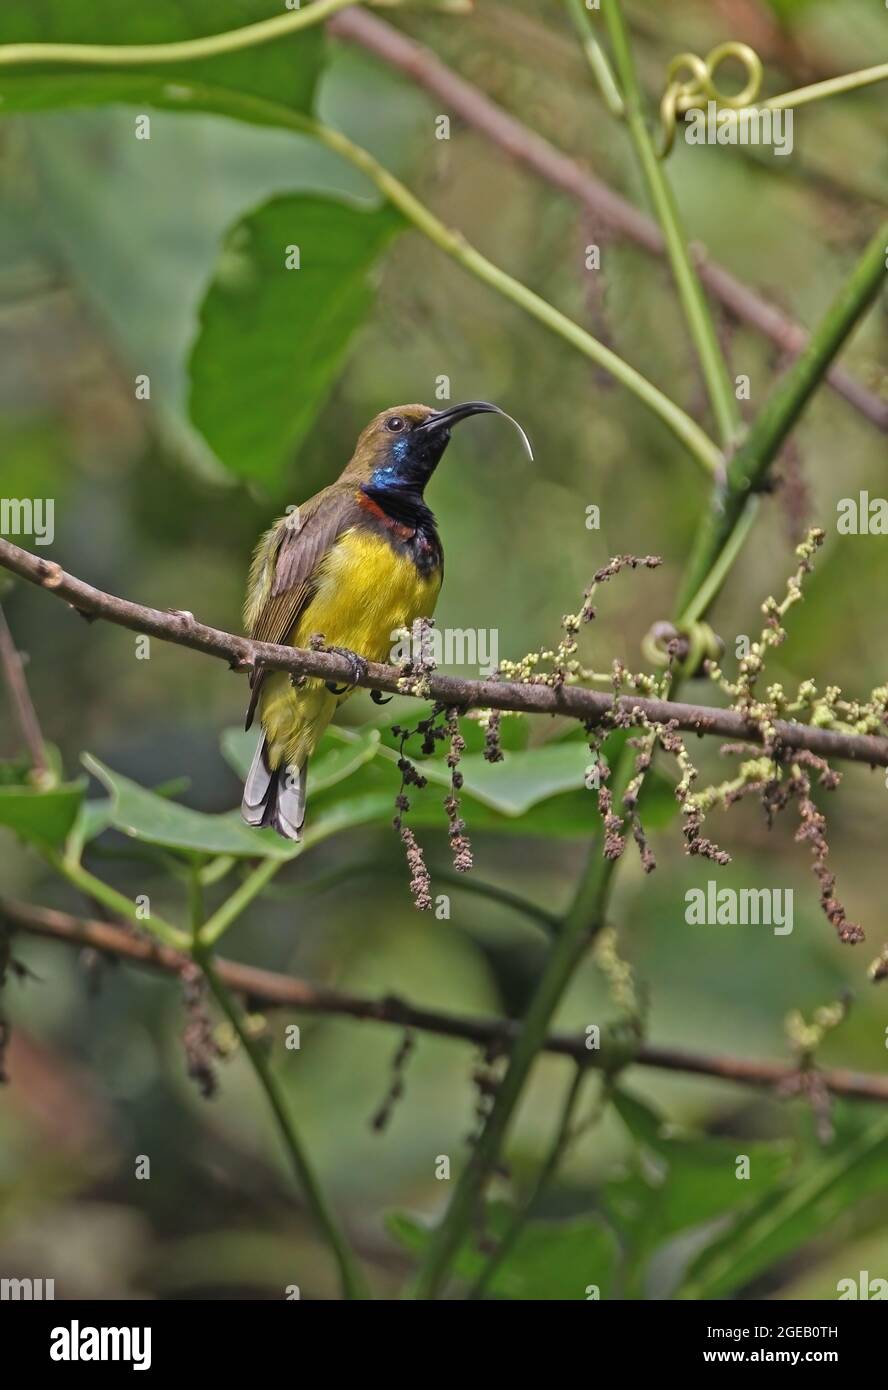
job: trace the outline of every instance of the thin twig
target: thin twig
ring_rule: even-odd
[[[0,666],[25,747],[29,754],[34,772],[42,779],[49,771],[42,734],[37,714],[29,691],[22,660],[10,630],[3,609],[0,605]]]
[[[75,610],[227,661],[233,669],[246,673],[258,666],[404,695],[401,670],[373,662],[357,677],[347,659],[339,654],[258,642],[197,622],[190,612],[161,611],[106,593],[65,572],[60,566],[0,538],[0,565],[68,602]],[[616,710],[631,716],[634,709],[656,724],[673,722],[684,731],[761,744],[763,733],[734,710],[624,695],[615,702],[612,695],[582,687],[464,679],[435,673],[428,677],[429,697],[450,709],[489,708],[534,714],[563,715],[595,725],[610,718]],[[787,748],[803,748],[828,758],[845,759],[874,766],[888,766],[888,737],[848,733],[780,720],[775,725],[780,743]]]
[[[504,1051],[513,1043],[520,1025],[514,1020],[462,1015],[420,1007],[391,995],[376,999],[217,957],[212,965],[222,984],[253,1006],[291,1009],[324,1016],[338,1016],[410,1029]],[[82,919],[60,911],[1,898],[0,917],[11,929],[88,948],[161,973],[179,975],[188,956],[105,921]],[[798,1072],[792,1063],[698,1053],[678,1048],[641,1044],[629,1057],[629,1064],[669,1071],[687,1073],[768,1089],[781,1086]],[[856,1099],[888,1102],[888,1077],[833,1068],[819,1072],[825,1086],[834,1094]],[[587,1036],[555,1032],[546,1037],[543,1050],[596,1070],[606,1069],[614,1061],[606,1043],[598,1050],[589,1049]]]

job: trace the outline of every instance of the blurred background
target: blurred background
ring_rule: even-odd
[[[553,645],[594,570],[619,551],[661,554],[660,570],[622,575],[604,590],[581,654],[601,670],[615,657],[638,669],[643,634],[669,612],[707,487],[696,464],[634,398],[411,231],[395,238],[371,269],[375,293],[315,419],[275,472],[250,477],[248,413],[242,469],[219,457],[189,418],[189,358],[230,229],[273,196],[309,190],[373,201],[361,177],[303,137],[212,117],[151,110],[151,141],[134,141],[132,106],[7,116],[0,130],[0,494],[55,499],[54,559],[98,587],[237,631],[250,548],[279,512],[333,481],[369,416],[394,402],[434,401],[437,378],[450,377],[452,399],[489,398],[520,419],[536,447],[532,464],[509,429],[484,420],[458,434],[429,491],[448,556],[438,626],[496,629],[502,658]],[[292,1282],[309,1298],[335,1295],[332,1270],[293,1191],[264,1103],[239,1055],[221,1064],[218,1095],[206,1102],[185,1073],[181,990],[174,983],[22,936],[13,945],[29,976],[7,982],[3,1005],[13,1028],[0,1107],[0,1271],[54,1275],[57,1297],[276,1297]],[[651,831],[659,869],[646,879],[631,845],[617,878],[610,919],[649,999],[652,1041],[751,1057],[788,1056],[783,1021],[853,992],[853,1007],[823,1048],[823,1062],[884,1072],[887,997],[866,981],[865,965],[885,941],[885,787],[882,775],[850,766],[828,804],[832,863],[849,916],[867,929],[866,945],[842,948],[819,909],[817,885],[788,815],[769,832],[755,802],[712,815],[711,834],[734,855],[723,882],[794,889],[794,933],[686,927],[683,894],[712,875],[684,854],[677,820]],[[705,394],[665,265],[626,243],[455,119],[449,141],[434,137],[441,105],[354,46],[330,41],[318,99],[322,116],[367,147],[480,250],[594,332],[708,425]],[[224,940],[225,955],[348,988],[463,1012],[520,1013],[537,976],[546,939],[523,915],[454,887],[450,921],[415,912],[398,838],[386,821],[332,838],[284,870]],[[880,87],[797,112],[793,156],[677,144],[668,166],[689,233],[741,278],[807,326],[816,325],[888,202],[888,110]],[[478,1103],[477,1054],[464,1043],[420,1036],[387,1128],[372,1129],[402,1035],[395,1028],[302,1016],[302,1051],[274,1054],[302,1133],[383,1293],[396,1288],[406,1257],[385,1226],[390,1210],[437,1215],[449,1186],[434,1180],[436,1155],[463,1162]],[[240,784],[220,753],[221,732],[241,722],[245,685],[220,664],[154,641],[149,662],[134,659],[134,635],[109,625],[84,626],[63,604],[20,584],[3,598],[46,735],[75,777],[84,750],[148,787],[187,777],[186,804],[216,813],[238,805]],[[885,677],[886,540],[836,535],[837,500],[887,490],[885,436],[831,390],[821,389],[781,459],[780,478],[711,618],[731,657],[738,634],[757,635],[763,597],[781,592],[806,525],[823,525],[827,542],[770,675],[792,687],[807,676],[864,697]],[[560,4],[479,0],[471,17],[385,13],[471,81],[633,201],[644,203],[625,134],[604,111]],[[760,51],[772,93],[885,59],[888,13],[868,2],[673,1],[669,6],[627,3],[641,79],[655,101],[672,55],[740,38]],[[828,1299],[843,1275],[888,1274],[885,1191],[845,1204],[730,1293]],[[626,1088],[679,1127],[748,1144],[817,1144],[809,1108],[723,1083],[633,1068]],[[546,833],[470,825],[477,876],[556,910],[567,903],[597,824],[591,798],[586,815]],[[615,1114],[571,1148],[543,1214],[567,1216],[600,1208],[602,1184],[627,1171],[633,1143]],[[548,1149],[570,1068],[552,1057],[538,1063],[510,1142],[511,1184],[520,1193]],[[182,887],[111,832],[93,846],[90,867],[181,921]],[[87,914],[93,909],[5,831],[0,836],[2,893]],[[786,363],[762,336],[716,312],[733,373],[748,373],[754,412]],[[884,399],[888,326],[883,299],[848,345],[842,363]],[[559,1028],[582,1027],[612,1007],[593,963],[581,968],[558,1015]],[[420,832],[432,873],[449,865],[442,815]],[[645,1271],[644,1296],[668,1294],[678,1256],[668,1254]],[[836,1129],[853,1135],[880,1117],[874,1106],[838,1106]],[[362,692],[339,717],[357,727],[381,716]],[[703,778],[730,775],[714,741],[698,754]],[[17,754],[15,727],[1,702],[0,756]],[[133,1179],[135,1156],[151,1156],[151,1181]],[[134,376],[150,375],[151,401],[135,399]],[[403,700],[384,711],[387,724],[414,713]],[[584,269],[589,244],[600,246],[601,272]],[[600,507],[600,530],[585,527],[590,504]],[[534,726],[533,744],[560,731]]]

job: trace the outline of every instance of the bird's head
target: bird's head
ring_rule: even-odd
[[[422,491],[438,464],[449,442],[453,425],[472,416],[484,413],[495,413],[511,420],[498,406],[482,401],[470,401],[440,410],[420,404],[396,406],[380,413],[369,423],[360,436],[352,459],[343,476],[356,478],[373,490]],[[530,444],[517,422],[511,421],[519,430],[530,454]]]

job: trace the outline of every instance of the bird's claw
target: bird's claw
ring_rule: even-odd
[[[378,705],[386,705],[393,699],[393,695],[386,696],[379,690],[373,689],[370,693],[370,697],[373,702]]]
[[[348,663],[352,679],[350,684],[337,687],[334,682],[326,682],[326,688],[334,695],[342,695],[366,678],[368,670],[368,664],[365,659],[350,649],[336,646],[329,646],[326,650],[344,657]]]

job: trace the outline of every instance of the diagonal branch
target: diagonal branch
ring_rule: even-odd
[[[501,1045],[504,1052],[515,1041],[520,1025],[512,1020],[454,1014],[413,1005],[395,996],[370,997],[311,983],[306,980],[215,957],[212,967],[221,982],[255,1008],[281,1008],[410,1028],[425,1033],[466,1041],[486,1048]],[[190,958],[113,923],[78,918],[60,911],[0,898],[0,920],[13,929],[96,951],[160,973],[178,975]],[[621,1042],[616,1053],[626,1064],[709,1077],[767,1089],[791,1082],[798,1076],[798,1067],[790,1063],[691,1052],[678,1048],[641,1044],[629,1054]],[[832,1093],[856,1099],[888,1102],[888,1077],[835,1068],[816,1072],[819,1078]],[[546,1037],[544,1050],[602,1071],[615,1064],[615,1049],[589,1049],[586,1036],[557,1032]]]
[[[356,43],[446,103],[447,109],[492,141],[499,149],[599,217],[607,226],[654,256],[666,255],[665,237],[653,220],[551,143],[492,101],[489,97],[442,62],[434,53],[375,16],[357,8],[336,15],[325,27],[338,38]],[[691,247],[699,280],[730,314],[757,329],[783,352],[795,357],[804,350],[809,333],[712,259],[700,245]],[[830,385],[879,429],[888,433],[888,405],[840,366],[832,365],[825,377]]]
[[[134,631],[178,644],[227,661],[232,668],[245,673],[258,666],[354,685],[354,670],[346,657],[330,651],[317,651],[259,642],[199,623],[189,611],[160,611],[106,593],[65,572],[56,562],[45,560],[0,537],[0,566],[62,598],[83,615],[105,619]],[[763,732],[734,710],[633,696],[614,697],[585,687],[474,680],[433,673],[427,680],[425,697],[458,709],[489,708],[534,714],[563,715],[595,726],[608,720],[616,711],[629,716],[636,710],[655,723],[675,722],[678,729],[761,745]],[[775,722],[779,742],[786,748],[806,749],[823,757],[844,759],[873,766],[888,767],[888,737],[841,732],[788,721]],[[394,694],[415,694],[403,688],[403,673],[395,667],[370,662],[356,684]]]
[[[23,740],[28,751],[34,771],[39,779],[44,778],[49,771],[44,743],[38,718],[24,674],[22,658],[17,648],[3,611],[0,606],[0,666]]]

